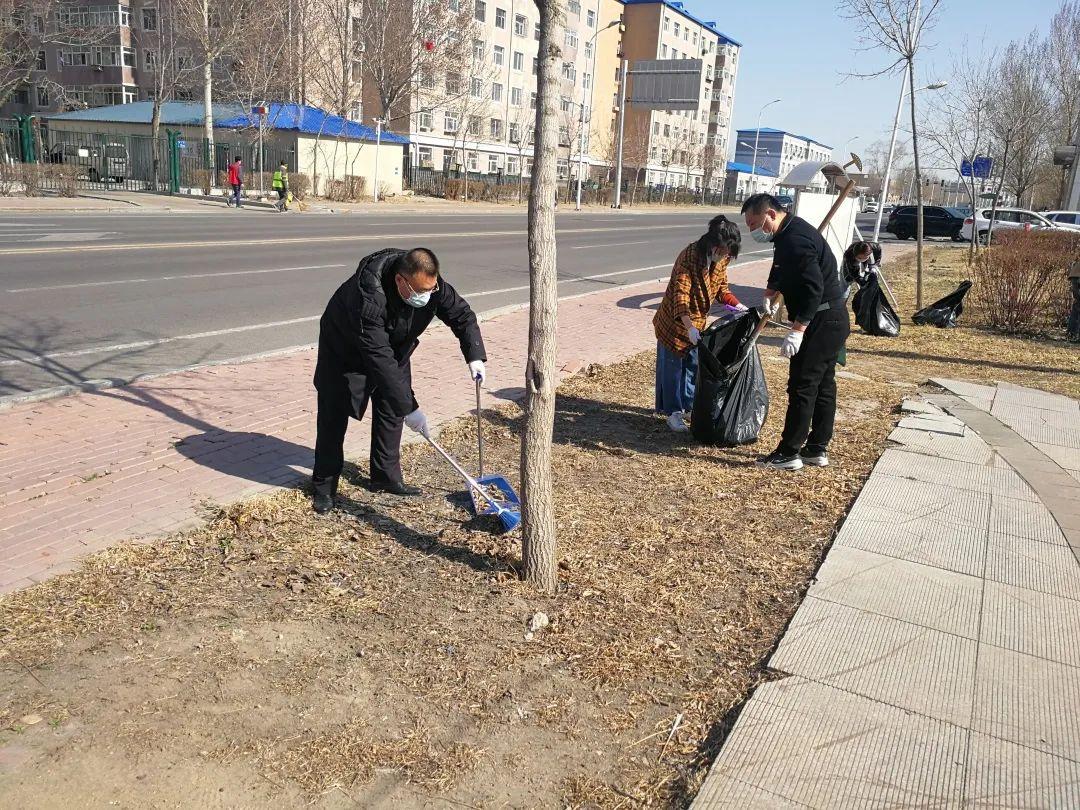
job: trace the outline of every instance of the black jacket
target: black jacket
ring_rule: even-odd
[[[857,282],[860,286],[865,283],[869,274],[880,266],[882,255],[882,249],[880,244],[876,242],[870,242],[871,256],[867,262],[860,262],[855,256],[854,243],[847,248],[843,257],[843,279],[846,285]]]
[[[794,320],[808,325],[822,303],[842,300],[844,293],[838,272],[837,263],[832,251],[819,231],[800,217],[787,215],[774,237],[774,261],[768,280],[768,288],[782,293],[789,313]]]
[[[457,338],[466,362],[487,359],[476,317],[468,304],[445,279],[439,278],[439,288],[424,308],[413,308],[402,300],[396,288],[394,264],[406,251],[398,249],[386,249],[362,258],[354,275],[339,287],[330,300],[320,321],[319,353],[314,380],[315,387],[324,391],[347,384],[355,392],[358,385],[370,393],[376,390],[393,414],[403,417],[416,409],[417,404],[402,369],[417,346],[419,338],[435,316],[448,325]]]

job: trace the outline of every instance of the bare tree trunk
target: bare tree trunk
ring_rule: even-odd
[[[160,84],[159,87],[159,92],[155,93],[153,105],[151,128],[152,172],[152,188],[155,192],[160,190],[160,145],[159,141],[161,113],[161,103]]]
[[[523,551],[524,577],[541,591],[553,592],[557,584],[556,535],[552,472],[552,448],[555,407],[555,385],[557,338],[557,251],[555,230],[554,201],[557,190],[557,159],[558,132],[555,105],[558,95],[558,72],[562,54],[560,46],[563,37],[564,15],[562,0],[535,0],[540,16],[540,33],[536,132],[528,218],[528,239],[530,270],[530,318],[526,381],[526,421],[522,444],[521,473],[523,493]]]
[[[204,106],[204,135],[208,159],[209,184],[211,188],[216,186],[216,158],[214,146],[213,127],[212,94],[212,54],[210,46],[210,31],[209,0],[203,0],[202,6],[203,22],[203,33],[205,45],[203,54]]]
[[[992,239],[998,206],[1004,183],[1005,172],[1008,166],[1009,148],[1009,143],[1007,139],[1003,147],[1002,160],[998,182],[991,205],[991,215],[987,233],[986,243],[985,247],[989,248]]]
[[[920,160],[918,146],[915,101],[917,93],[915,91],[914,58],[909,58],[907,66],[909,77],[909,87],[913,89],[910,95],[910,105],[912,132],[912,145],[914,164],[914,180],[917,204],[916,257],[916,309],[923,309],[923,255],[924,233],[922,189]]]

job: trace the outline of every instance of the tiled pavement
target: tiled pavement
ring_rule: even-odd
[[[19,589],[74,565],[79,557],[120,540],[158,535],[196,523],[202,502],[226,503],[276,486],[289,485],[309,474],[314,436],[313,349],[287,355],[172,374],[134,384],[0,410],[0,593]],[[656,345],[650,322],[664,286],[651,281],[560,301],[558,364],[564,375],[590,363],[610,363]],[[415,357],[413,369],[416,395],[434,426],[471,411],[475,394],[455,339],[446,328],[430,329]],[[484,321],[482,328],[490,359],[488,403],[521,395],[529,311],[520,309]],[[351,425],[346,444],[347,457],[367,460],[367,420]],[[744,285],[763,284],[768,264],[760,261],[739,265],[737,281]]]
[[[855,504],[768,666],[786,676],[759,687],[742,711],[693,807],[778,808],[931,807],[1080,808],[1080,579],[1080,404],[1064,397],[1003,384],[994,387],[939,380],[946,394],[929,394],[905,404],[905,416]]]

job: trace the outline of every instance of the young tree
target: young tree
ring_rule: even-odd
[[[518,203],[522,198],[525,172],[526,157],[533,155],[534,141],[534,131],[536,120],[536,112],[524,105],[515,109],[510,125],[510,142],[515,151],[518,168]]]
[[[530,273],[530,316],[526,375],[525,429],[522,442],[521,471],[523,494],[523,562],[525,578],[543,592],[553,592],[557,584],[556,534],[552,468],[552,448],[555,408],[557,332],[557,255],[554,209],[557,184],[558,112],[558,87],[565,19],[564,0],[535,0],[539,13],[540,32],[535,145],[528,215],[528,238]]]
[[[1052,128],[1051,135],[1054,147],[1071,143],[1080,124],[1080,3],[1076,0],[1065,0],[1052,20],[1041,60],[1043,66],[1042,71],[1049,85],[1053,113],[1049,120]],[[1057,204],[1064,205],[1065,186],[1067,181],[1067,167],[1061,167]]]
[[[916,303],[918,308],[922,308],[923,288],[923,240],[924,236],[921,168],[918,141],[916,102],[915,61],[922,43],[922,35],[933,23],[933,17],[942,0],[848,0],[841,0],[841,7],[860,29],[861,40],[867,50],[880,50],[894,57],[891,63],[876,73],[862,75],[875,76],[906,71],[910,103],[910,118],[917,204]]]

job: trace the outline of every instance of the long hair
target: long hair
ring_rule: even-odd
[[[741,246],[741,233],[736,223],[730,220],[725,215],[718,215],[709,222],[707,232],[700,237],[697,243],[698,252],[706,258],[717,248],[722,248],[731,259],[738,258]]]

